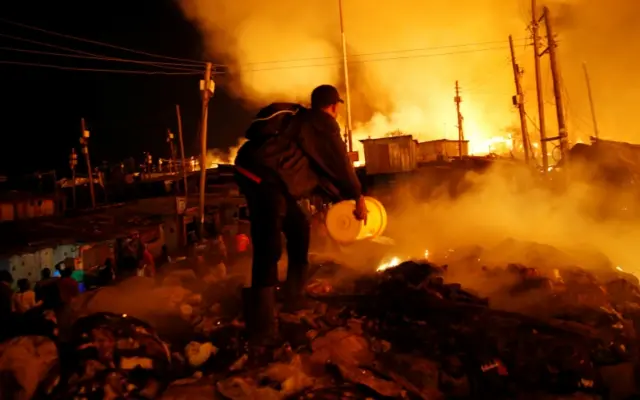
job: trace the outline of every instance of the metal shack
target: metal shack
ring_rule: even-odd
[[[417,161],[420,163],[425,163],[452,158],[459,157],[459,141],[455,140],[441,139],[439,140],[428,141],[419,143],[417,147]],[[469,152],[469,141],[462,141],[462,156],[468,156]]]
[[[367,175],[385,174],[414,171],[417,166],[417,146],[416,142],[411,135],[405,135],[374,139],[369,139],[361,140],[364,148],[364,156],[366,164]]]

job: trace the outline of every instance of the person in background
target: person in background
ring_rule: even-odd
[[[162,266],[166,264],[172,263],[172,259],[169,253],[167,245],[163,245],[162,248],[161,257],[160,255],[158,266]]]
[[[5,270],[0,270],[0,319],[4,321],[4,317],[11,314],[12,304],[13,291],[11,287],[13,282],[13,278],[10,272]],[[4,325],[4,322],[2,322],[0,325]]]
[[[60,297],[57,282],[57,278],[51,278],[51,271],[48,267],[41,270],[41,280],[35,284],[35,289],[36,301],[42,302],[45,309],[52,310],[57,308],[60,302]]]
[[[38,306],[42,305],[42,302],[37,302],[35,292],[32,290],[28,279],[19,279],[17,283],[18,287],[18,292],[14,293],[12,299],[12,311],[21,314],[23,314],[32,309]]]
[[[111,258],[106,258],[104,265],[101,266],[98,271],[99,285],[102,286],[106,286],[115,280],[115,275],[114,271],[113,262]]]
[[[74,298],[80,294],[79,286],[77,281],[71,277],[73,271],[72,268],[65,268],[61,270],[61,277],[56,281],[60,295],[61,305],[63,306],[69,304]]]
[[[156,270],[155,267],[155,261],[153,256],[149,250],[147,244],[144,244],[143,254],[141,263],[143,264],[143,276],[151,277],[155,277]]]

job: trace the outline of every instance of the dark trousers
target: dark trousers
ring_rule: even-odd
[[[272,287],[278,285],[278,262],[281,257],[283,245],[282,240],[282,234],[284,234],[288,259],[287,284],[291,290],[301,290],[306,278],[308,267],[308,254],[310,239],[310,224],[306,216],[293,197],[282,187],[265,182],[257,183],[240,176],[237,180],[242,194],[246,197],[249,214],[251,238],[253,250],[252,271],[252,287],[257,288]]]

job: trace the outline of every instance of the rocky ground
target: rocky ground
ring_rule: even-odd
[[[242,332],[240,293],[244,280],[226,273],[224,266],[214,266],[198,273],[188,269],[174,270],[158,283],[139,277],[82,296],[59,322],[59,339],[21,336],[1,345],[0,360],[3,398],[116,399],[380,399],[393,398],[436,399],[444,398],[533,399],[630,399],[638,396],[638,340],[636,333],[640,319],[640,290],[637,279],[608,265],[588,270],[548,260],[540,266],[515,264],[494,267],[481,264],[481,249],[457,250],[456,257],[477,263],[447,262],[448,254],[439,265],[422,260],[409,261],[380,272],[360,274],[333,264],[318,265],[316,275],[307,288],[316,305],[300,314],[279,314],[280,343],[250,356]]]

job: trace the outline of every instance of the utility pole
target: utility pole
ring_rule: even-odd
[[[510,34],[509,39],[510,49],[516,89],[516,95],[514,98],[514,105],[518,107],[521,126],[522,141],[524,152],[525,162],[529,165],[529,141],[528,130],[526,120],[526,114],[524,106],[524,97],[521,83],[522,71],[516,61],[513,40],[512,36]]]
[[[169,172],[173,172],[178,170],[175,169],[176,165],[176,154],[174,144],[174,135],[169,128],[167,131],[167,142],[169,143],[170,147],[171,160],[170,165]]]
[[[463,117],[460,110],[461,97],[460,94],[459,82],[457,80],[455,86],[456,96],[454,97],[454,101],[456,104],[457,116],[458,130],[458,134],[459,156],[461,160],[463,156],[464,131],[463,130]]]
[[[583,68],[587,87],[590,106],[592,118],[594,133],[596,141],[599,139],[599,131],[597,121],[594,104],[592,94],[591,84],[589,75],[586,63],[583,63]]]
[[[85,120],[83,117],[81,120],[81,135],[80,142],[82,146],[82,150],[84,154],[88,170],[88,176],[91,196],[92,208],[96,207],[95,193],[94,186],[93,173],[91,165],[89,151],[88,147],[88,143],[90,135],[90,131],[86,129]]]
[[[73,183],[72,188],[72,195],[73,207],[75,210],[77,206],[76,195],[76,167],[78,162],[76,153],[75,148],[72,148],[71,153],[69,159],[70,168],[72,173],[72,179]]]
[[[561,81],[560,74],[557,62],[557,56],[556,52],[557,44],[555,40],[549,16],[549,11],[548,7],[544,7],[543,12],[543,17],[545,22],[547,33],[548,48],[555,100],[557,119],[559,133],[557,139],[558,139],[562,158],[564,158],[568,149],[568,136],[562,100]]]
[[[207,172],[206,162],[207,150],[207,136],[208,114],[208,105],[215,88],[215,84],[211,78],[212,72],[212,63],[207,62],[203,80],[200,83],[200,87],[202,100],[201,121],[201,149],[200,172],[200,199],[199,203],[200,225],[199,227],[200,239],[204,239],[205,205],[206,174]]]
[[[549,166],[547,150],[546,125],[545,120],[544,99],[542,93],[542,82],[540,60],[539,25],[539,21],[537,15],[537,0],[532,0],[532,31],[534,55],[535,74],[539,119],[540,141],[543,167],[544,172],[548,171]]]
[[[342,0],[338,0],[340,21],[341,37],[342,44],[343,62],[344,75],[346,95],[346,114],[347,120],[345,136],[348,152],[353,152],[352,131],[352,123],[351,110],[350,91],[347,54],[346,38],[344,28]]]
[[[178,128],[180,146],[181,154],[181,164],[184,183],[184,192],[185,198],[188,194],[187,177],[187,168],[185,158],[184,146],[183,137],[182,123],[180,107],[179,105],[176,105],[176,109]]]

